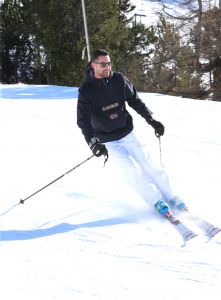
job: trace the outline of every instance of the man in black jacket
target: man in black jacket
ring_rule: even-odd
[[[174,193],[170,185],[168,177],[163,168],[152,163],[148,157],[146,157],[141,145],[133,133],[133,121],[132,117],[126,108],[126,103],[145,119],[148,124],[154,128],[156,136],[161,137],[164,133],[164,125],[158,121],[153,119],[152,113],[140,99],[134,86],[122,73],[112,71],[110,56],[106,50],[99,49],[94,51],[91,60],[86,69],[86,78],[79,89],[79,93],[77,109],[77,124],[81,129],[87,143],[95,156],[108,156],[108,152],[117,161],[119,166],[132,169],[137,175],[137,168],[138,168],[144,182],[141,193],[147,203],[155,206],[160,213],[166,217],[171,217],[170,204],[181,209],[185,208],[185,204]],[[137,177],[135,181],[140,181],[141,177]]]

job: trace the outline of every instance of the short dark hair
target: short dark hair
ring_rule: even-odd
[[[91,62],[92,62],[97,59],[97,57],[101,56],[105,56],[110,55],[109,52],[103,49],[96,49],[92,54],[91,58]]]

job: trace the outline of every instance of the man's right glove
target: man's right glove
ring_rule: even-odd
[[[95,137],[91,138],[91,139],[89,143],[89,146],[92,151],[92,153],[97,157],[101,157],[99,156],[104,155],[107,159],[108,155],[108,151],[105,145],[100,142],[96,137]]]

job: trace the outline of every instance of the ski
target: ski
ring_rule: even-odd
[[[219,233],[221,232],[221,228],[218,227],[209,222],[202,218],[194,214],[187,209],[185,211],[188,218],[190,220],[198,226],[204,233],[208,238],[208,240],[210,240],[214,237]]]
[[[197,235],[196,233],[191,230],[178,219],[170,213],[164,215],[168,220],[171,224],[175,226],[175,228],[182,237],[184,241],[184,245],[182,246],[185,246],[187,242],[196,237]]]

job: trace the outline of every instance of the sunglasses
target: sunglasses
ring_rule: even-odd
[[[103,68],[107,67],[105,66],[110,66],[111,67],[112,66],[112,62],[111,61],[107,62],[98,62],[94,61],[93,63],[98,64]]]

